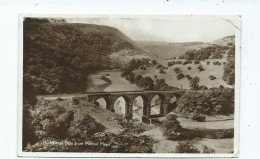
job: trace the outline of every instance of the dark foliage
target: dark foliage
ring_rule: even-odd
[[[215,153],[215,150],[211,148],[204,145],[203,146],[203,153],[212,154],[210,153]]]
[[[209,78],[211,80],[215,80],[217,78],[213,75],[210,75]]]
[[[181,71],[182,70],[178,67],[174,68],[174,70],[176,73],[180,73]]]
[[[218,59],[223,57],[222,55],[225,51],[225,50],[229,49],[229,47],[217,45],[212,45],[214,46],[210,46],[202,48],[198,50],[190,50],[185,53],[185,59],[190,60],[203,60],[211,58],[209,57],[213,58],[217,58]]]
[[[205,70],[203,66],[201,64],[196,68],[200,71],[204,71]]]
[[[169,114],[165,117],[167,118],[163,121],[163,131],[164,137],[165,135],[167,139],[175,140],[174,139],[178,138],[179,135],[182,129],[181,125],[180,127],[180,123],[177,119],[177,116],[173,114]]]
[[[89,32],[78,29],[77,24],[72,24],[64,23],[60,25],[57,23],[47,23],[47,21],[43,23],[41,19],[26,19],[24,23],[24,44],[23,49],[24,58],[23,65],[24,78],[29,78],[37,94],[69,93],[85,91],[86,85],[86,79],[89,73],[95,72],[100,70],[113,68],[116,62],[110,60],[109,55],[113,52],[125,49],[135,50],[134,46],[127,41],[113,36],[105,36],[102,32],[94,31],[89,31]],[[91,27],[90,25],[86,25],[85,28]]]
[[[222,77],[223,79],[224,80],[228,83],[226,84],[233,85],[235,84],[235,62],[234,57],[233,59],[232,57],[228,59],[227,63],[224,67],[224,72]]]
[[[190,89],[193,90],[198,90],[199,88],[199,80],[200,82],[199,76],[198,78],[197,76],[189,80]]]
[[[189,115],[190,117],[190,113],[197,113],[207,115],[226,115],[233,114],[234,112],[234,89],[226,88],[224,89],[211,89],[210,91],[200,92],[188,92],[186,93],[178,99],[176,108],[174,111],[188,117]]]
[[[176,145],[175,152],[178,153],[200,153],[199,149],[197,148],[192,144],[188,141],[179,141],[177,147]]]
[[[222,64],[218,61],[216,61],[212,63],[214,64],[212,65],[220,65]]]
[[[198,113],[194,113],[191,115],[191,119],[195,121],[201,122],[205,122],[206,117],[205,116]]]
[[[194,60],[194,64],[200,64],[200,61],[196,60],[195,62]]]
[[[186,76],[182,73],[178,73],[177,78],[179,80],[185,77]]]

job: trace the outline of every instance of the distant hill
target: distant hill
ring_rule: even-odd
[[[184,55],[186,51],[206,46],[208,45],[202,42],[192,42],[178,43],[174,43],[158,41],[136,41],[137,45],[144,50],[151,53],[152,54],[157,58],[164,59],[170,59],[170,58],[179,56]]]
[[[31,19],[24,22],[24,79],[29,81],[36,90],[36,94],[41,94],[64,93],[84,91],[86,86],[86,79],[88,74],[96,71],[113,68],[117,68],[120,62],[120,61],[111,60],[110,56],[123,52],[127,55],[137,55],[142,53],[143,51],[135,45],[133,41],[120,31],[112,27],[88,24],[78,24],[59,22],[49,22],[46,20],[35,20]]]
[[[218,39],[214,41],[213,40],[213,44],[221,45],[225,46],[229,44],[229,43],[234,44],[235,44],[235,36],[233,35],[231,36],[229,36]]]

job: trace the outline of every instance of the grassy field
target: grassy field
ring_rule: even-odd
[[[180,64],[176,64],[172,66],[168,67],[167,65],[170,60],[159,60],[158,63],[163,65],[164,66],[169,68],[165,70],[166,74],[160,74],[159,69],[157,69],[157,65],[155,66],[147,67],[147,69],[145,70],[138,69],[133,72],[137,75],[147,76],[151,77],[154,81],[158,78],[159,79],[165,79],[166,83],[171,86],[186,89],[190,89],[188,80],[186,77],[182,79],[178,80],[177,77],[177,73],[173,70],[177,67],[179,67],[184,75],[189,75],[192,77],[198,76],[200,79],[199,85],[204,85],[208,87],[208,88],[213,87],[218,87],[221,85],[228,87],[227,83],[222,79],[223,73],[223,66],[224,68],[223,62],[226,62],[226,57],[222,58],[224,59],[209,59],[202,61],[200,61],[201,65],[206,69],[204,71],[200,71],[197,69],[198,65],[194,64],[195,63],[184,65]],[[210,75],[214,75],[217,79],[213,80],[211,80],[208,78]],[[213,61],[214,63],[215,61],[219,61],[222,65],[213,65]],[[188,67],[190,67],[193,69],[189,70],[188,71]],[[206,62],[210,62],[209,66]],[[176,60],[179,61],[186,61],[184,60]],[[157,78],[154,78],[156,74]]]

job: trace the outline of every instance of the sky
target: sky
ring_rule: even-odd
[[[126,18],[121,16],[106,16],[100,17],[78,18],[69,18],[65,20],[70,23],[85,23],[90,24],[105,25],[117,28],[124,33],[133,40],[144,41],[156,41],[179,42],[193,42],[197,41],[206,42],[211,42],[215,40],[226,36],[235,35],[235,26],[233,25],[239,26],[240,22],[236,16],[219,16],[213,15],[209,16],[203,15],[179,15],[169,16],[163,15],[165,16],[131,16]],[[228,19],[233,23],[231,23],[225,20]]]

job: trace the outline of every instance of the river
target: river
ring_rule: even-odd
[[[134,84],[129,83],[127,80],[121,77],[121,72],[117,70],[106,70],[108,71],[103,71],[89,75],[87,81],[87,87],[86,92],[105,92],[124,91],[132,91],[143,90]],[[103,76],[104,76],[112,81],[110,83],[105,81],[100,78]]]

